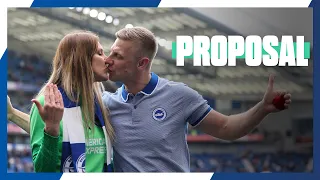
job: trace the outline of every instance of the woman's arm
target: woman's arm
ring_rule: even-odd
[[[58,89],[56,85],[49,84],[46,88],[44,96],[40,96],[37,100],[33,99],[34,105],[32,106],[30,116],[29,115],[18,110],[13,107],[8,96],[7,97],[7,113],[8,119],[16,124],[30,134],[30,143],[32,151],[32,157],[34,165],[35,172],[59,172],[60,170],[59,149],[62,145],[62,136],[61,138],[62,127],[60,124],[63,115],[64,107],[62,98],[61,94]]]
[[[30,116],[27,114],[14,108],[13,107],[11,103],[10,99],[7,95],[7,114],[8,120],[9,120],[17,125],[28,133],[30,133],[30,129],[29,122]]]

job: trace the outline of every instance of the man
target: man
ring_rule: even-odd
[[[261,101],[248,111],[241,114],[227,116],[213,110],[202,97],[202,96],[192,89],[182,83],[174,82],[161,78],[151,72],[151,67],[152,61],[156,54],[158,47],[154,35],[149,30],[139,27],[121,29],[116,34],[117,38],[111,49],[111,52],[107,59],[109,76],[110,80],[115,81],[120,81],[125,84],[114,93],[105,92],[103,98],[104,103],[110,110],[111,122],[115,130],[116,136],[114,144],[114,162],[116,171],[131,172],[137,171],[148,172],[186,172],[190,171],[189,164],[189,153],[186,138],[186,126],[189,124],[212,136],[226,140],[235,140],[247,134],[254,128],[270,113],[280,111],[272,103],[273,99],[278,95],[285,97],[284,107],[287,108],[291,102],[291,95],[285,92],[273,91],[274,76],[270,76],[268,85],[265,95]]]

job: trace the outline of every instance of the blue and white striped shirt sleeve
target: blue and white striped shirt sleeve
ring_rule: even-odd
[[[187,122],[188,122],[193,126],[197,126],[206,116],[211,110],[211,107],[208,105],[207,100],[204,99],[202,95],[201,95],[196,91],[192,89],[186,85],[183,86],[181,94],[182,92],[184,100],[183,102],[185,107],[184,109]]]

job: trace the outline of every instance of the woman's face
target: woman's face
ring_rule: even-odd
[[[98,82],[105,81],[109,80],[109,75],[107,71],[106,56],[105,56],[103,48],[100,43],[98,43],[98,47],[97,51],[94,55],[92,59],[92,70],[93,68],[95,82]]]

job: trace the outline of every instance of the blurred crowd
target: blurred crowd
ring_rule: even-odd
[[[256,153],[249,151],[241,155],[235,154],[202,154],[196,154],[191,151],[191,171],[194,172],[311,172],[313,168],[312,164],[313,164],[312,154],[290,153]],[[24,112],[29,112],[31,105],[30,100],[37,94],[35,94],[45,82],[49,76],[51,65],[37,56],[20,55],[13,51],[8,50],[8,93],[11,99],[13,106]],[[7,151],[8,163],[7,172],[33,172],[32,158],[29,141],[26,135],[19,135],[16,131],[12,137],[8,127],[8,146]],[[190,131],[189,133],[194,136],[201,135],[196,131]],[[13,127],[13,123],[8,122],[8,126]],[[16,138],[25,139],[17,141]],[[264,137],[270,137],[265,134]]]
[[[313,172],[313,159],[312,155],[308,154],[296,153],[258,153],[248,152],[244,155],[228,154],[210,154],[206,153],[198,154],[191,153],[191,161],[190,163],[192,172],[252,172],[250,173],[259,172],[263,173],[272,172]],[[7,153],[8,161],[7,172],[33,172],[32,156],[30,148],[28,144],[8,144],[8,148]]]
[[[33,168],[32,157],[30,147],[28,144],[14,144],[8,143],[7,148],[7,157],[8,161],[7,166],[7,171],[8,173],[13,172],[33,172]]]
[[[10,81],[27,83],[28,84],[38,85],[42,85],[45,81],[49,75],[50,71],[50,65],[49,63],[45,61],[40,59],[38,56],[34,55],[30,56],[26,55],[19,55],[13,51],[8,51],[8,80]]]
[[[313,168],[312,164],[313,162],[312,154],[292,153],[256,153],[248,151],[244,155],[230,154],[191,154],[191,171],[196,172],[252,172],[250,173],[259,172],[265,172],[263,173],[272,172],[312,172]]]

